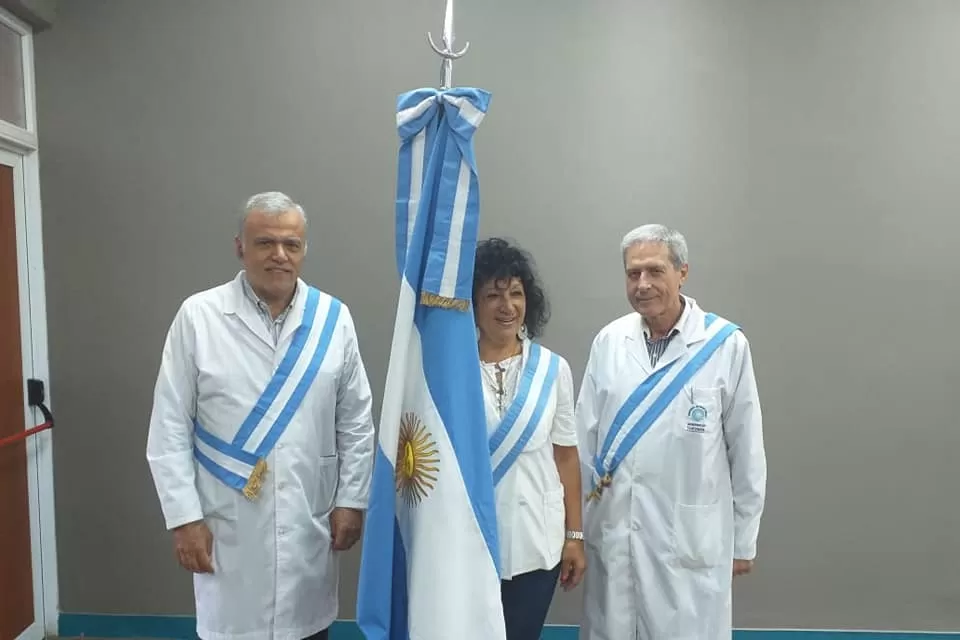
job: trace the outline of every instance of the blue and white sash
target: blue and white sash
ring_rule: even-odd
[[[205,429],[195,420],[194,454],[198,462],[223,483],[240,491],[250,500],[258,495],[267,468],[265,459],[284,432],[306,395],[321,366],[330,345],[341,307],[340,301],[331,297],[322,328],[317,326],[318,308],[320,304],[320,291],[309,286],[302,319],[282,360],[260,397],[230,442],[224,441]],[[301,358],[304,352],[312,355]]]
[[[588,500],[599,498],[604,488],[610,485],[615,472],[619,465],[680,392],[709,360],[726,339],[739,330],[738,326],[708,312],[705,317],[706,339],[698,351],[688,350],[684,355],[661,368],[645,379],[623,404],[617,413],[594,460],[595,486],[588,496]],[[626,424],[632,425],[625,429]]]
[[[559,357],[536,343],[530,343],[528,360],[521,375],[516,395],[503,417],[499,426],[490,437],[489,444],[494,483],[498,484],[516,461],[545,416],[545,408],[555,385],[559,364]]]

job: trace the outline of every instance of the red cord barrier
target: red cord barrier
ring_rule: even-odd
[[[47,421],[47,422],[17,434],[0,439],[0,448],[16,443],[38,433],[53,427],[53,421]]]

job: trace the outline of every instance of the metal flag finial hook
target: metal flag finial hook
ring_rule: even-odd
[[[452,85],[452,66],[453,60],[460,58],[466,53],[469,47],[469,42],[458,52],[453,50],[454,35],[453,22],[453,0],[446,0],[442,40],[444,47],[443,49],[439,48],[435,43],[430,33],[427,34],[429,44],[434,51],[443,58],[442,69],[442,82],[441,89],[449,89]]]

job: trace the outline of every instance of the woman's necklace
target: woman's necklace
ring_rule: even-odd
[[[498,412],[502,415],[504,408],[506,396],[506,390],[504,382],[504,377],[506,370],[502,365],[503,360],[492,363],[495,371],[495,382],[491,384],[491,388],[496,397]],[[505,359],[513,357],[518,354],[512,354]]]
[[[494,364],[494,366],[496,373],[496,387],[493,388],[497,398],[498,413],[503,414],[504,404],[505,389],[504,387],[503,378],[505,371],[499,362]]]

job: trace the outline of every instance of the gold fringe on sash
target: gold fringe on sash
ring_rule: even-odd
[[[267,465],[265,459],[261,458],[256,464],[242,492],[247,499],[252,500],[257,498],[262,487],[264,477],[267,471]]]
[[[420,303],[425,306],[453,309],[460,311],[466,311],[469,307],[469,300],[443,297],[429,292],[421,292]]]

